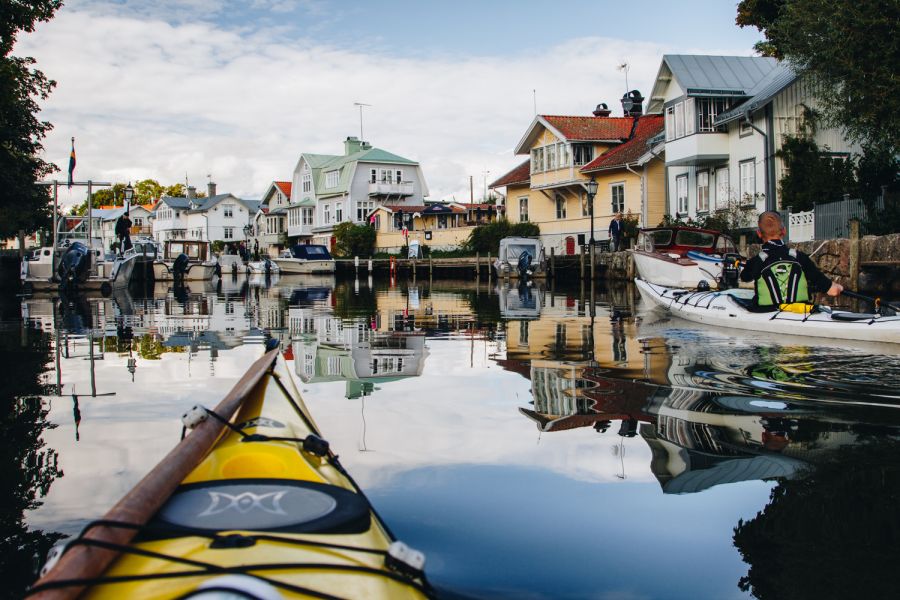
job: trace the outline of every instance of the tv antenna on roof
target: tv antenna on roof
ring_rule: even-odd
[[[364,141],[363,128],[363,107],[369,107],[373,105],[359,102],[354,102],[354,106],[358,106],[360,115],[360,142]]]
[[[628,83],[628,72],[630,67],[627,62],[623,62],[617,66],[617,70],[624,71],[625,75],[626,93],[630,90]]]

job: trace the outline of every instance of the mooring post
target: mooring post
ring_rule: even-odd
[[[585,277],[585,246],[581,244],[580,255],[580,279],[583,281]]]
[[[556,273],[556,265],[555,248],[551,246],[550,267],[550,275],[551,279],[555,279]]]
[[[849,221],[850,229],[850,240],[849,267],[850,287],[852,291],[858,291],[860,264],[860,224],[859,220],[854,218]],[[854,311],[858,311],[858,301],[854,299],[853,304]]]
[[[475,264],[475,275],[476,279],[480,279],[480,253],[476,253]]]
[[[373,259],[370,257],[368,260],[368,272],[371,276],[371,274],[373,270]]]
[[[487,258],[487,269],[488,285],[490,289],[490,287],[492,275],[491,262],[491,257],[490,253],[488,253]]]

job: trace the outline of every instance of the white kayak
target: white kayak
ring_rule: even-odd
[[[900,316],[886,316],[870,313],[855,313],[822,306],[819,312],[804,314],[783,311],[762,313],[750,311],[740,302],[752,300],[753,290],[733,289],[722,291],[696,291],[659,285],[636,279],[635,283],[644,299],[667,310],[672,314],[690,321],[716,326],[770,333],[873,342],[900,343]]]

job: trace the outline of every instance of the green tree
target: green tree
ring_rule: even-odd
[[[835,160],[830,154],[821,150],[812,138],[800,136],[785,136],[782,146],[775,155],[784,160],[785,173],[779,182],[782,208],[790,208],[795,212],[812,210],[815,204],[838,200],[844,194],[850,193],[855,186],[854,165],[851,160]]]
[[[342,222],[334,228],[335,244],[335,253],[339,256],[347,257],[358,256],[373,256],[376,238],[376,233],[375,229],[366,225],[359,225],[349,222]]]
[[[133,204],[145,205],[152,203],[162,196],[165,188],[157,181],[153,179],[146,179],[134,183],[134,195]]]
[[[185,186],[181,183],[176,183],[165,188],[163,195],[170,197],[186,197]]]
[[[826,123],[844,128],[850,138],[872,149],[897,154],[900,149],[900,115],[895,108],[896,99],[900,93],[900,80],[895,73],[900,60],[900,2],[877,0],[744,0],[739,3],[736,22],[740,27],[755,26],[765,35],[766,41],[756,48],[769,55],[786,59],[802,75],[810,77]]]
[[[30,0],[32,1],[4,2],[0,8],[0,237],[9,237],[21,230],[31,232],[50,225],[50,188],[36,185],[37,181],[57,169],[54,165],[41,159],[42,141],[53,126],[48,122],[38,120],[39,100],[46,100],[55,84],[34,67],[34,58],[10,56],[19,32],[32,32],[37,22],[48,21],[62,4],[60,0]]]
[[[506,237],[535,237],[540,235],[539,225],[530,222],[510,223],[505,217],[496,221],[474,228],[469,237],[463,245],[465,251],[484,254],[490,253],[496,256],[499,251],[500,240]]]

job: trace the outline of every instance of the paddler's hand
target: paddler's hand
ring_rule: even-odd
[[[827,292],[827,296],[837,297],[842,293],[844,289],[841,284],[834,282],[831,286]]]

